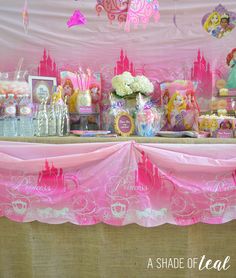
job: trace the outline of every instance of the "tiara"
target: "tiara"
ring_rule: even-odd
[[[221,17],[221,19],[229,19],[230,18],[229,14],[224,13]]]

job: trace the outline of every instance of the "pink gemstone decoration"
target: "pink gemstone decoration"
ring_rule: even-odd
[[[81,10],[75,10],[73,14],[70,18],[67,23],[68,28],[78,25],[84,25],[87,21],[85,17],[80,11]]]
[[[155,22],[158,22],[160,18],[159,5],[158,0],[97,0],[96,10],[99,16],[103,9],[107,14],[108,19],[111,23],[116,20],[117,20],[120,25],[124,24],[125,31],[129,32],[132,25],[135,29],[140,25],[146,27],[153,16]]]

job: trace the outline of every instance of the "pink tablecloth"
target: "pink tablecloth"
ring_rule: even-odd
[[[178,225],[188,225],[199,222],[221,224],[236,218],[236,145],[208,145],[138,144],[134,142],[58,145],[0,142],[0,216],[5,216],[14,221],[25,222],[36,220],[47,223],[58,223],[69,222],[80,225],[91,225],[101,222],[119,226],[134,223],[147,227],[170,223]]]

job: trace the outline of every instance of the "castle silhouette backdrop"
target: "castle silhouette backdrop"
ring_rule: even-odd
[[[47,55],[46,49],[44,49],[43,56],[39,63],[38,70],[38,75],[41,76],[56,77],[57,79],[57,83],[60,84],[60,72],[57,67],[55,60],[53,61],[49,53]]]

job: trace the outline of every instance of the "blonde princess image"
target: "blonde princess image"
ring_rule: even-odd
[[[200,131],[205,131],[206,129],[207,124],[206,123],[206,119],[201,119],[199,122],[199,127]]]
[[[219,13],[218,12],[214,12],[210,14],[206,20],[204,24],[204,29],[213,36],[216,37],[217,37],[217,34],[218,28],[220,25],[221,21],[221,17]]]
[[[203,131],[210,131],[211,123],[210,119],[206,118],[202,118],[204,119],[201,119],[199,126],[200,124],[200,130]]]
[[[184,125],[184,120],[186,113],[186,103],[182,95],[177,91],[171,98],[168,104],[167,105],[167,118],[168,122],[171,126],[171,129],[174,131],[179,131],[186,130],[185,123]]]
[[[218,127],[218,123],[217,119],[212,119],[210,127],[211,131],[214,132],[220,127]]]

